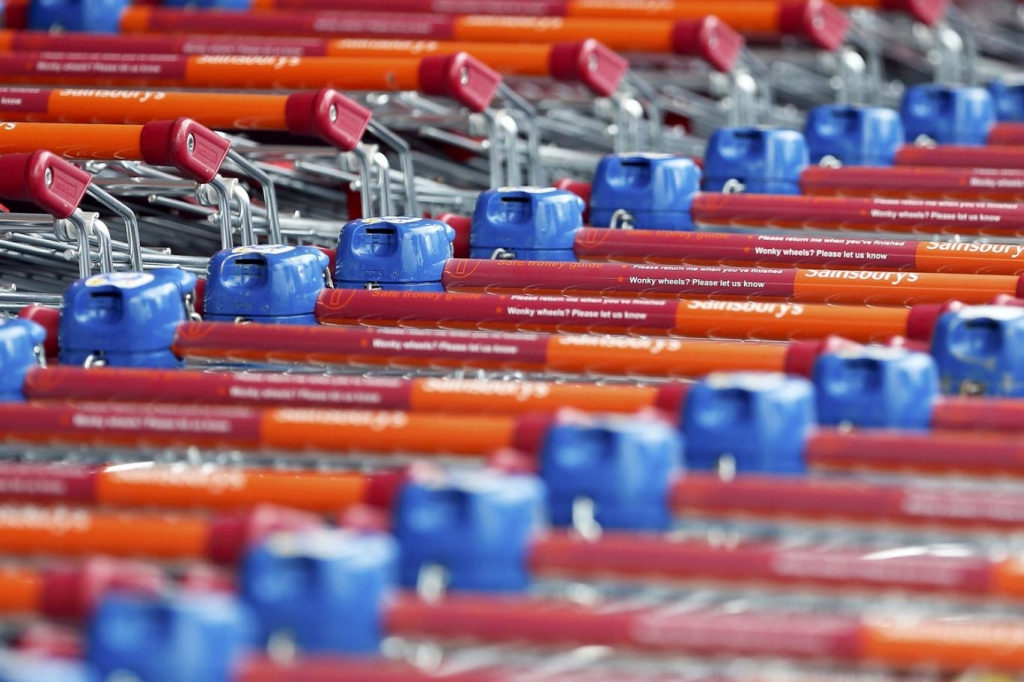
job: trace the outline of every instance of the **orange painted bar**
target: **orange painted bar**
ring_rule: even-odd
[[[909,310],[900,308],[845,306],[758,301],[683,299],[626,299],[499,295],[458,293],[375,291],[333,289],[322,292],[316,306],[316,315],[323,324],[384,326],[442,329],[612,334],[616,335],[685,336],[701,338],[775,341],[818,339],[836,335],[858,342],[880,341],[899,335],[906,335]]]
[[[866,659],[880,661],[897,666],[932,665],[939,669],[950,671],[984,668],[1006,671],[1016,671],[1024,667],[1024,623],[1006,619],[965,619],[959,618],[941,619],[900,614],[890,617],[867,618],[862,627],[862,654]]]
[[[66,158],[125,160],[144,160],[141,145],[142,126],[122,125],[91,125],[32,123],[8,123],[0,123],[0,153],[27,153],[43,148]]]
[[[255,470],[226,467],[176,467],[145,464],[141,465],[116,465],[103,468],[96,473],[96,503],[110,506],[222,509],[247,509],[263,504],[273,504],[310,511],[328,513],[335,512],[364,502],[369,481],[366,475],[351,472]]]
[[[325,366],[337,364],[369,367],[508,370],[599,375],[678,378],[703,376],[711,372],[728,370],[783,371],[793,346],[783,344],[752,343],[636,337],[557,334],[553,335],[436,331],[361,327],[315,326],[286,328],[279,325],[241,325],[206,322],[180,324],[172,347],[178,355],[196,360],[270,362]]]
[[[77,508],[17,506],[0,506],[0,551],[6,554],[33,555],[89,556],[99,554],[114,556],[142,556],[160,559],[201,559],[206,556],[209,530],[207,521],[197,518],[159,514],[138,514],[119,512],[93,511]]]
[[[222,93],[155,91],[140,90],[129,91],[80,89],[54,89],[37,92],[34,106],[21,103],[16,107],[7,108],[2,102],[0,107],[4,120],[21,121],[104,124],[141,124],[158,120],[172,120],[181,116],[187,116],[210,128],[249,130],[288,130],[285,108],[288,97],[280,95],[253,95],[241,93]],[[16,94],[0,89],[5,99]]]
[[[379,453],[440,453],[479,457],[512,445],[516,427],[516,419],[504,416],[485,416],[429,415],[400,412],[348,412],[333,410],[296,409],[267,410],[262,421],[261,430],[265,447],[278,450],[361,451]]]
[[[669,384],[663,387],[534,381],[513,382],[470,379],[375,377],[262,372],[213,372],[128,368],[58,366],[31,368],[25,376],[24,395],[30,401],[102,401],[187,404],[236,405],[263,407],[316,407],[338,409],[376,409],[481,414],[514,414],[565,407],[593,411],[634,412],[658,404],[665,390],[679,388],[681,384]]]
[[[17,567],[1,567],[0,572],[0,614],[6,615],[15,614],[29,614],[37,611],[41,600],[41,591],[43,587],[43,579],[39,572],[30,569]]]
[[[187,406],[127,403],[59,403],[17,404],[0,404],[0,436],[7,443],[80,444],[103,446],[143,447],[148,446],[230,448],[251,451],[310,451],[341,454],[368,452],[382,454],[403,453],[485,456],[498,449],[512,446],[518,423],[516,416],[467,415],[311,408],[256,409],[236,407]]]

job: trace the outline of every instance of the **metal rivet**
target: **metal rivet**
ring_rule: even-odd
[[[195,149],[196,143],[194,134],[190,133],[189,134],[186,141],[187,149],[189,153],[193,153]]]
[[[53,172],[51,168],[47,167],[44,172],[44,184],[48,187],[52,186],[53,180]]]
[[[332,123],[336,122],[338,118],[338,110],[336,104],[331,104],[329,110],[329,118]]]
[[[468,85],[470,77],[469,75],[469,71],[467,67],[462,67],[459,74],[460,85]]]
[[[588,57],[587,67],[590,72],[594,72],[597,71],[599,64],[598,58],[596,54],[590,54]]]

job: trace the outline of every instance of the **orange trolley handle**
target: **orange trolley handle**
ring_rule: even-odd
[[[186,117],[171,121],[156,121],[143,126],[40,123],[0,123],[0,153],[29,153],[43,146],[64,158],[98,160],[135,160],[158,166],[170,166],[199,183],[209,183],[217,174],[230,146],[230,142]]]

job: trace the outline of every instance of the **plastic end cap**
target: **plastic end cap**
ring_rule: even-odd
[[[58,219],[67,218],[76,210],[88,187],[91,177],[89,173],[49,152],[40,150],[29,154],[9,154],[0,156],[0,198],[31,202],[47,213]]]
[[[932,338],[938,320],[945,314],[958,311],[964,308],[965,304],[959,301],[950,301],[942,304],[920,304],[912,306],[908,314],[906,327],[908,339],[920,342],[929,342]]]
[[[384,604],[394,587],[397,569],[398,547],[389,535],[373,533],[366,534],[347,530],[322,529],[276,535],[249,551],[242,568],[239,587],[243,599],[256,615],[259,625],[258,639],[264,645],[280,632],[286,634],[300,650],[311,653],[377,653],[383,633]]]
[[[218,564],[234,564],[243,556],[248,548],[258,543],[271,534],[283,531],[314,529],[322,527],[322,522],[318,516],[296,510],[268,505],[264,505],[247,512],[217,517],[211,523],[207,546],[207,557]]]
[[[701,58],[720,72],[728,72],[733,69],[745,46],[745,38],[715,16],[709,16],[698,20],[685,20],[675,22],[672,29],[672,51],[676,54]]]
[[[448,213],[442,213],[435,216],[436,219],[450,226],[455,231],[455,236],[452,243],[453,249],[453,257],[458,258],[468,258],[470,254],[470,245],[472,221],[471,217]]]
[[[589,39],[584,41],[571,43],[557,43],[552,45],[549,58],[549,65],[551,76],[558,80],[583,83],[601,97],[609,97],[616,91],[629,68],[629,64],[627,60],[597,40]]]
[[[827,51],[835,51],[845,42],[850,25],[849,17],[839,8],[823,0],[805,0],[801,2],[785,4],[780,9],[778,26],[781,34],[798,36],[806,39],[816,46]]]
[[[143,126],[140,136],[140,145],[144,162],[152,165],[174,167],[196,182],[204,184],[210,182],[218,174],[230,148],[230,142],[204,126],[188,118],[182,117],[172,121],[154,121]]]
[[[156,595],[167,586],[163,572],[155,566],[136,562],[121,561],[99,557],[90,559],[82,565],[52,568],[44,572],[41,610],[47,617],[79,621],[88,617],[104,594],[114,590],[139,594]]]
[[[488,108],[493,100],[501,82],[501,75],[464,51],[450,55],[425,57],[421,59],[419,70],[420,89],[424,94],[452,98],[472,111],[481,112]]]
[[[318,91],[295,93],[287,97],[285,111],[286,124],[289,132],[298,135],[316,136],[342,151],[353,151],[361,140],[371,117],[371,111],[333,89],[325,88]]]
[[[882,0],[882,8],[887,11],[901,12],[907,14],[920,22],[929,26],[933,26],[945,15],[950,3],[949,0]]]
[[[858,348],[860,344],[838,336],[829,336],[821,340],[801,341],[790,342],[784,361],[784,373],[809,378],[813,377],[815,363],[822,354],[833,352],[848,348]]]
[[[546,519],[544,486],[538,477],[527,475],[503,475],[493,470],[471,471],[451,471],[442,479],[423,482],[411,479],[402,490],[395,512],[394,533],[402,549],[399,573],[400,583],[406,586],[416,586],[430,567],[439,566],[445,570],[447,587],[456,590],[513,591],[525,589],[529,581],[526,558],[530,541],[542,529]]]
[[[803,454],[807,435],[816,422],[813,385],[807,379],[771,373],[740,373],[713,374],[692,387],[683,410],[683,432],[687,442],[687,468],[733,473],[752,472],[786,474],[802,473],[805,469]]]
[[[816,404],[819,423],[830,425],[849,424],[860,427],[926,429],[930,424],[933,404],[939,393],[939,379],[937,366],[930,354],[899,348],[873,347],[861,347],[821,355],[815,365],[814,380],[816,391]]]
[[[683,437],[671,424],[663,420],[632,416],[599,418],[595,423],[555,425],[549,432],[540,460],[540,472],[548,488],[552,522],[557,525],[574,525],[578,504],[582,500],[589,502],[593,520],[601,527],[638,530],[664,530],[672,524],[667,501],[670,485],[683,467]]]

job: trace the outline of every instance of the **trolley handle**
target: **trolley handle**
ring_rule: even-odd
[[[822,49],[832,51],[839,49],[845,41],[852,22],[844,11],[832,4],[821,0],[806,0],[795,4],[781,4],[779,10],[779,29],[781,34],[800,36]]]
[[[371,117],[371,111],[332,88],[324,88],[317,91],[299,92],[288,96],[285,105],[285,116],[288,129],[292,134],[314,136],[324,140],[341,151],[352,151],[362,139]]]
[[[74,213],[85,194],[91,179],[90,174],[48,151],[40,150],[30,153],[0,154],[0,197],[9,200],[30,202],[57,219],[66,219]]]
[[[722,72],[731,71],[745,47],[745,38],[716,16],[709,16],[696,20],[680,20],[674,23],[672,31],[672,49],[675,54],[700,58]]]
[[[6,123],[0,126],[0,149],[13,153],[26,153],[46,146],[54,153],[65,158],[88,160],[138,160],[152,165],[173,167],[190,179],[203,184],[210,182],[218,173],[230,146],[230,142],[189,118],[182,117],[171,121],[154,121],[141,126],[135,125],[38,123]]]
[[[424,57],[420,63],[418,73],[420,89],[424,94],[451,98],[472,111],[479,113],[487,109],[493,100],[501,82],[500,74],[465,52],[461,52],[452,55]]]
[[[209,129],[186,117],[181,117],[173,121],[154,121],[142,126],[139,137],[142,160],[151,165],[173,167],[197,183],[204,184],[213,180],[219,172],[230,148],[230,142]]]

